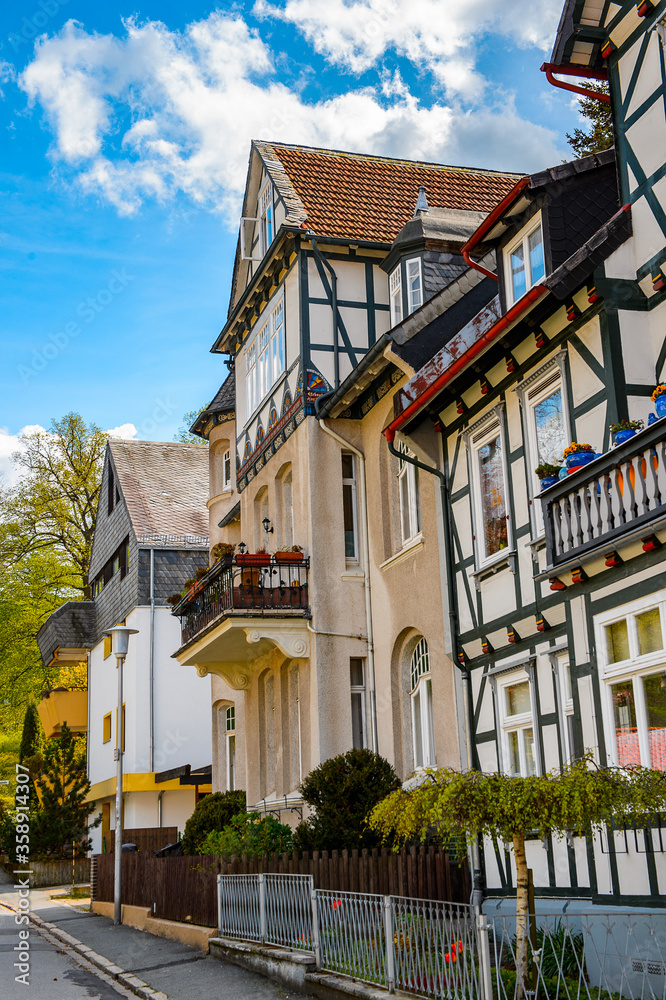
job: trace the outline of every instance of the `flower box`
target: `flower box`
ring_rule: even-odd
[[[241,566],[254,567],[266,567],[270,565],[271,557],[269,553],[247,553],[242,555],[237,555],[237,564]]]
[[[304,557],[302,552],[276,552],[274,556],[276,562],[281,563],[298,563],[302,562]]]

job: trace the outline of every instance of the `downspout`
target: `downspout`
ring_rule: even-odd
[[[155,550],[151,547],[150,552],[150,642],[149,665],[149,730],[150,734],[149,757],[149,772],[154,772],[154,660],[155,638],[155,621],[154,558]],[[161,801],[158,806],[161,815]]]
[[[158,801],[157,824],[158,828],[162,828],[162,799],[166,790],[162,789],[158,794]]]
[[[331,277],[331,292],[333,319],[333,342],[334,364],[334,389],[338,388],[340,384],[339,362],[338,313],[337,282],[337,275],[333,267],[321,252],[316,242],[315,234],[311,231],[305,234],[305,238],[309,239],[314,253],[316,257],[329,273]]]
[[[592,79],[605,82],[608,78],[607,70],[595,70],[588,67],[565,64],[561,65],[545,63],[541,66],[541,71],[545,72],[548,82],[555,87],[569,91],[610,105],[611,100],[609,95],[601,93],[556,79],[554,73],[582,78]]]
[[[89,734],[90,730],[91,708],[91,651],[89,648],[86,655],[87,665],[87,727],[86,750],[86,774],[89,781],[90,779],[90,745]]]
[[[453,568],[453,536],[448,481],[445,473],[434,467],[427,465],[405,452],[401,452],[396,449],[394,443],[395,432],[388,428],[385,432],[389,450],[394,456],[439,479],[446,550],[445,561],[449,611],[449,623],[453,661],[461,673],[465,719],[465,739],[468,770],[474,769],[471,705],[471,693],[469,671],[459,659],[457,597]],[[470,845],[473,873],[473,888],[470,903],[476,907],[481,908],[484,895],[481,861],[478,840],[473,839]]]
[[[378,742],[374,650],[373,628],[371,594],[368,518],[365,457],[361,451],[339,435],[328,426],[324,418],[320,418],[319,423],[323,431],[358,458],[360,469],[360,494],[362,531],[364,583],[366,618],[368,685],[370,700],[371,744],[374,752],[378,754]]]

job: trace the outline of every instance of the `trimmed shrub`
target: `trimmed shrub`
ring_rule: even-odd
[[[245,792],[240,790],[222,793],[218,792],[207,796],[199,802],[186,824],[183,839],[183,851],[185,855],[203,854],[202,846],[209,832],[214,831],[221,831],[230,824],[234,816],[245,810],[246,802]]]
[[[228,857],[245,854],[259,857],[265,854],[281,853],[292,850],[292,832],[290,827],[279,822],[274,816],[243,812],[233,817],[231,823],[222,830],[209,832],[202,846],[201,854],[219,854]]]
[[[299,851],[372,848],[380,846],[381,841],[379,835],[367,827],[366,819],[376,804],[401,786],[398,776],[387,760],[367,749],[353,749],[321,764],[306,777],[299,788],[304,799],[314,810],[314,814],[297,826],[294,835],[294,847]]]

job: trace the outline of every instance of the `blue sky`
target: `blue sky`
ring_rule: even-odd
[[[209,401],[227,372],[223,360],[208,351],[226,316],[237,221],[251,137],[269,138],[444,162],[531,171],[567,157],[565,134],[577,124],[576,101],[549,86],[538,68],[548,55],[563,0],[545,0],[531,9],[512,0],[471,0],[464,5],[438,0],[264,0],[215,6],[196,2],[20,0],[0,13],[0,136],[0,243],[3,365],[0,374],[0,471],[5,469],[18,432],[74,409],[107,430],[131,423],[139,438],[171,440],[184,412]]]

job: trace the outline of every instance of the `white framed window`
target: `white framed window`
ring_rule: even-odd
[[[499,417],[494,416],[483,424],[478,431],[470,433],[468,443],[470,457],[477,562],[479,569],[502,558],[512,543],[508,514],[508,500],[504,434]]]
[[[398,475],[399,485],[401,521],[401,535],[403,544],[418,535],[421,529],[420,514],[419,482],[418,468],[400,458]],[[398,449],[402,454],[411,454],[403,442],[399,442]]]
[[[535,381],[522,392],[522,399],[526,428],[528,461],[533,497],[537,497],[541,490],[541,482],[535,471],[541,464],[562,465],[564,461],[563,453],[570,439],[570,424],[565,399],[565,387],[560,365],[551,365],[541,378]],[[543,514],[541,504],[538,500],[533,506],[534,529],[538,532],[543,531]]]
[[[354,749],[363,749],[367,747],[365,693],[365,666],[363,658],[350,658],[351,717],[352,721],[352,745]]]
[[[274,239],[274,220],[273,193],[271,184],[268,180],[262,191],[259,201],[259,210],[260,248],[262,257],[265,255]]]
[[[666,771],[666,590],[655,594],[595,618],[595,625],[603,694],[607,752],[613,763],[620,766],[638,764]]]
[[[420,258],[414,258],[406,261],[406,278],[408,309],[408,315],[417,310],[423,303],[422,271]]]
[[[508,304],[510,305],[518,301],[532,287],[540,282],[545,277],[545,263],[541,219],[539,215],[536,220],[531,220],[528,224],[504,250],[505,272]]]
[[[246,348],[245,365],[246,421],[251,416],[276,383],[285,370],[284,300],[281,294],[278,300],[269,306],[264,314],[265,318],[264,322],[257,326],[257,332],[253,335]]]
[[[573,688],[572,684],[570,658],[568,652],[563,652],[556,656],[556,667],[558,672],[561,722],[563,747],[563,755],[566,762],[573,758],[575,747],[575,743],[573,726],[574,716]]]
[[[400,264],[390,273],[389,282],[390,310],[390,319],[392,327],[401,322],[403,317],[402,287],[401,268]]]
[[[525,671],[504,677],[497,687],[499,714],[501,722],[502,755],[505,772],[513,776],[529,776],[537,774],[536,750],[530,686],[530,681]]]
[[[358,561],[359,554],[356,485],[356,464],[353,453],[341,452],[342,473],[343,509],[345,552],[346,559],[352,561]]]
[[[414,649],[410,661],[410,690],[414,760],[415,770],[422,768],[435,766],[436,762],[432,700],[432,686],[428,645],[425,638],[421,638]]]
[[[227,790],[231,791],[236,789],[236,738],[235,715],[235,706],[231,706],[226,709],[225,728],[225,732],[227,756]]]
[[[230,449],[226,449],[222,456],[222,488],[225,489],[230,487],[231,483],[231,453]]]

